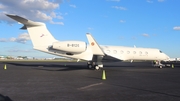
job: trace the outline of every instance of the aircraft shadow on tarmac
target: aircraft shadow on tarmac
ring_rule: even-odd
[[[7,96],[3,96],[5,95],[0,94],[0,101],[14,101],[12,100]]]
[[[21,63],[11,62],[7,62],[5,63],[4,61],[4,64],[7,64],[16,66],[33,67],[33,69],[41,70],[52,71],[65,71],[76,70],[80,70],[85,69],[89,70],[89,68],[87,68],[87,64],[85,62],[83,63],[76,63],[78,62],[70,63],[27,63],[29,62],[25,63]],[[118,64],[114,65],[110,63],[109,64],[105,64],[104,68],[105,67],[135,67],[135,66],[126,64],[124,65],[120,65]],[[36,67],[40,67],[41,68],[36,68]],[[58,69],[53,69],[56,68]],[[43,68],[44,67],[46,68]]]
[[[73,70],[77,70],[88,69],[86,65],[84,64],[85,65],[80,64],[76,64],[74,65],[66,63],[59,63],[61,64],[55,63],[56,64],[50,63],[11,63],[7,62],[9,63],[5,63],[8,64],[16,66],[29,67],[33,67],[31,68],[39,70],[54,71],[64,71]]]

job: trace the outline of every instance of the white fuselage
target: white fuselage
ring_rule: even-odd
[[[139,48],[131,47],[115,46],[101,46],[101,48],[106,55],[113,57],[121,61],[130,60],[168,60],[169,58],[166,54],[162,53],[159,49],[147,48]],[[90,61],[92,60],[93,54],[88,44],[86,51],[85,51],[81,53],[71,55],[67,55],[66,52],[61,51],[57,50],[48,50],[48,48],[46,47],[39,47],[37,48],[33,47],[36,49],[40,51],[41,51],[52,54],[61,56],[66,57],[80,59]]]
[[[121,60],[165,60],[170,58],[165,54],[163,53],[158,49],[146,48],[127,47],[119,46],[102,46],[103,51],[108,55],[115,57]]]

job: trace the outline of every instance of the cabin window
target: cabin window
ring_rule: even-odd
[[[136,51],[133,51],[134,54],[136,54]]]
[[[115,54],[118,52],[115,50],[112,52]]]
[[[145,54],[148,54],[148,52],[145,52]]]
[[[142,54],[141,50],[139,53],[140,54]]]
[[[122,55],[124,53],[122,49],[120,52]]]
[[[131,53],[129,52],[131,51],[127,51],[127,54]]]

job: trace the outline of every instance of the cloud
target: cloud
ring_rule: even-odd
[[[164,2],[166,0],[158,0],[158,2]]]
[[[55,3],[59,3],[60,4],[64,2],[64,0],[54,0]],[[66,0],[68,2],[71,0]]]
[[[118,2],[120,2],[120,0],[105,0],[107,1]]]
[[[125,23],[127,21],[124,20],[120,20],[120,23]]]
[[[142,36],[147,37],[149,37],[149,34],[144,33],[143,35],[142,33]]]
[[[12,22],[13,24],[13,20],[9,20],[11,19],[4,15],[7,14],[14,14],[22,16],[30,19],[36,21],[40,21],[44,22],[48,21],[49,22],[53,21],[53,19],[57,19],[59,20],[63,18],[60,14],[54,13],[54,11],[60,7],[59,3],[60,3],[64,0],[52,0],[54,1],[46,0],[18,0],[18,2],[13,0],[1,0],[0,5],[0,22],[2,22],[4,21],[11,24]],[[55,14],[52,14],[53,13]]]
[[[76,5],[70,5],[70,7],[76,8]]]
[[[58,14],[54,12],[51,12],[50,16],[51,14],[51,17],[61,19],[65,19],[61,16],[58,16]]]
[[[121,40],[126,39],[122,36],[120,36],[119,39]]]
[[[0,4],[0,9],[5,9],[6,7],[4,5]]]
[[[175,26],[177,27],[173,27],[174,30],[180,30],[180,26]]]
[[[128,10],[124,7],[120,6],[113,6],[111,7],[117,9],[122,10]]]
[[[152,0],[146,0],[146,2],[150,3],[154,3],[153,2]]]
[[[64,25],[64,23],[62,22],[58,22],[50,21],[51,24],[55,24]]]
[[[25,43],[29,40],[30,40],[29,34],[25,33],[22,34],[21,34],[16,38],[10,38],[10,41],[15,42],[21,43]]]
[[[17,49],[9,49],[8,52],[34,52],[34,51],[30,49],[31,50],[27,50]]]
[[[16,42],[25,44],[28,40],[30,40],[29,34],[25,33],[21,34],[16,38],[14,37],[8,38],[10,39],[2,38],[1,37],[0,42]]]
[[[88,30],[93,30],[93,28],[89,27],[88,26]]]
[[[7,42],[8,40],[4,38],[0,38],[0,42]]]
[[[130,39],[134,40],[137,40],[137,37],[134,36]]]

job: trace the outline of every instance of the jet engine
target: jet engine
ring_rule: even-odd
[[[58,50],[70,53],[81,53],[85,51],[87,47],[87,44],[85,42],[79,41],[61,41],[63,42],[59,41],[61,42],[54,42],[52,46],[52,48]]]

